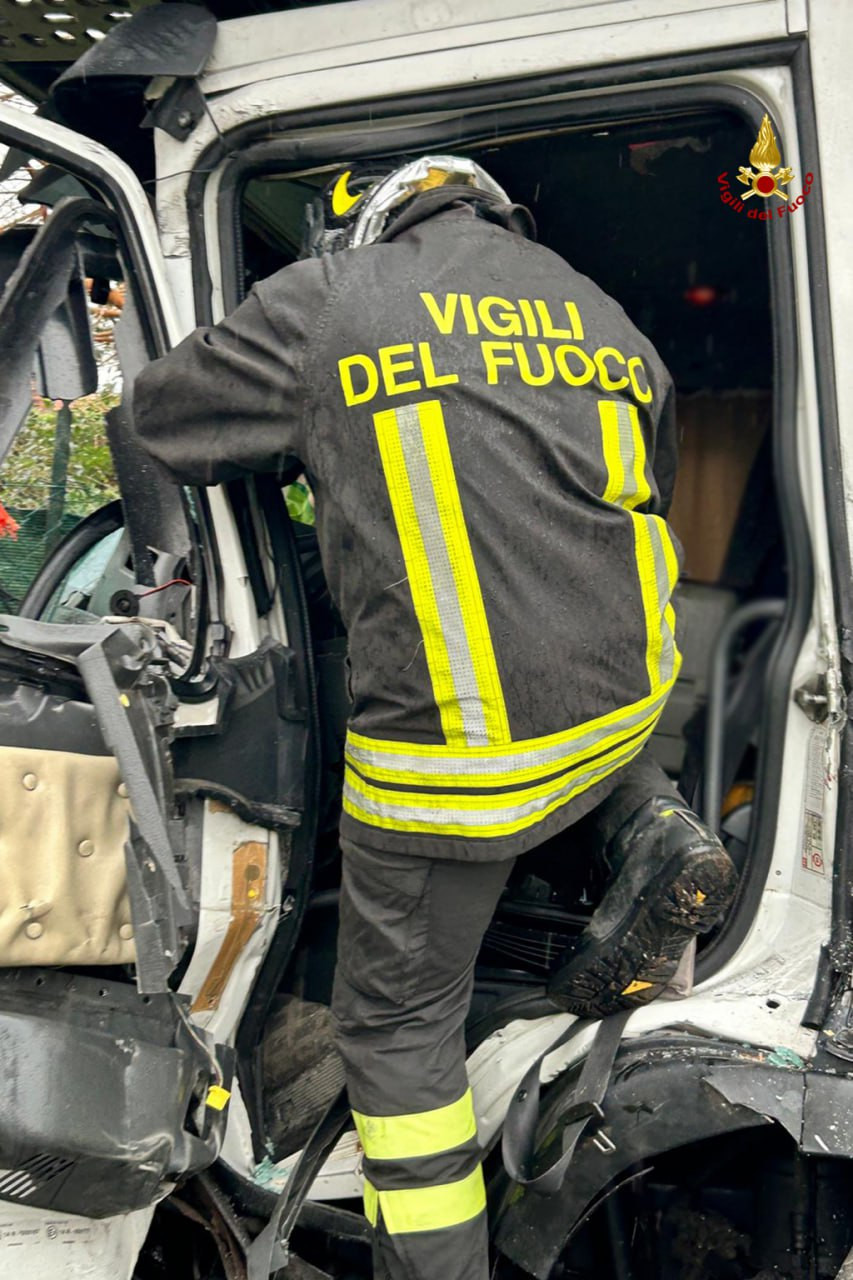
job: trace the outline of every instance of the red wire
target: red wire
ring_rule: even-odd
[[[140,593],[139,599],[155,594],[173,585],[183,585],[192,586],[191,582],[182,578],[174,578],[163,584],[146,592]]]

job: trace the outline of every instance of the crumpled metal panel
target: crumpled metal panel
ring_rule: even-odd
[[[189,1027],[180,998],[170,994],[141,998],[130,984],[49,970],[0,970],[0,1066],[4,1089],[0,1120],[0,1199],[102,1219],[153,1205],[180,1179],[209,1166],[219,1153],[228,1111],[206,1102],[213,1083],[230,1090],[234,1057],[228,1048],[217,1046],[215,1066],[213,1042],[202,1029]]]

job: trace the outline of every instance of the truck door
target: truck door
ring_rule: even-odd
[[[298,928],[312,846],[315,721],[313,683],[293,539],[279,493],[259,487],[237,518],[218,495],[179,490],[133,440],[129,393],[137,372],[181,336],[147,199],[133,172],[102,147],[59,126],[0,106],[0,142],[37,161],[42,225],[9,231],[0,241],[0,613],[0,1030],[7,1078],[28,1077],[28,1088],[8,1096],[0,1126],[0,1196],[22,1212],[40,1209],[106,1219],[149,1209],[180,1178],[216,1160],[227,1124],[237,1127],[237,1145],[252,1150],[255,1092],[250,1048]],[[58,1081],[74,1081],[72,1101]]]

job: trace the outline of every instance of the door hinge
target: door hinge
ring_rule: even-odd
[[[831,668],[827,672],[816,675],[795,690],[793,699],[809,719],[816,723],[834,726],[840,724],[845,717],[847,704],[846,695],[841,682],[840,672]]]

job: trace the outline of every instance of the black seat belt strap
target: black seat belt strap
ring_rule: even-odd
[[[289,1253],[289,1241],[302,1205],[306,1199],[316,1177],[343,1132],[352,1119],[346,1092],[342,1090],[316,1126],[274,1207],[267,1224],[247,1250],[247,1280],[268,1280],[273,1273],[289,1267],[291,1261],[294,1275],[306,1275],[304,1268],[299,1272],[300,1261]],[[311,1267],[312,1280],[326,1275]]]
[[[578,1143],[593,1120],[597,1129],[604,1120],[601,1104],[606,1093],[626,1024],[633,1010],[628,1010],[602,1019],[576,1084],[572,1103],[562,1117],[563,1129],[561,1155],[546,1170],[533,1174],[536,1149],[536,1132],[539,1120],[540,1072],[544,1059],[559,1048],[579,1038],[594,1022],[588,1019],[578,1019],[553,1042],[528,1069],[513,1096],[504,1124],[502,1139],[502,1151],[505,1168],[514,1181],[541,1194],[552,1194],[560,1189]]]

